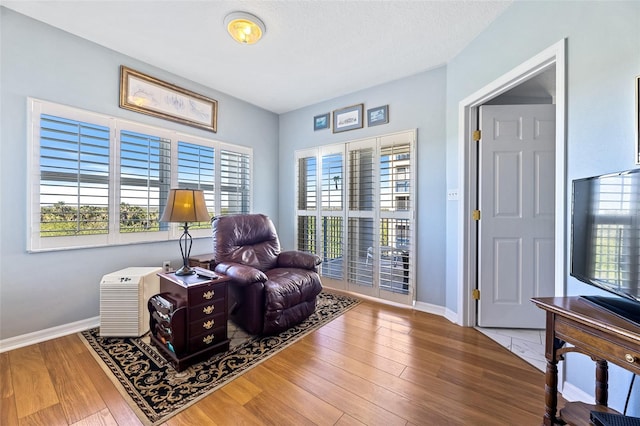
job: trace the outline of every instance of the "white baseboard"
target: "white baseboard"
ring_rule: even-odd
[[[424,302],[416,301],[414,305],[415,310],[423,312],[437,315],[441,316],[445,316],[445,308],[441,306],[428,303]]]
[[[565,381],[562,385],[561,393],[564,399],[571,402],[578,401],[583,402],[589,404],[594,404],[594,396]]]
[[[95,317],[51,328],[6,339],[0,340],[0,353],[38,343],[52,339],[75,333],[99,326],[100,322],[100,316]]]

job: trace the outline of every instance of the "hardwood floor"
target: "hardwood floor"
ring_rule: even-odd
[[[544,410],[544,374],[473,328],[459,327],[438,316],[366,301],[299,341],[164,423],[168,426],[185,425],[466,425],[540,425]],[[0,354],[0,425],[137,425],[141,423],[76,334]]]

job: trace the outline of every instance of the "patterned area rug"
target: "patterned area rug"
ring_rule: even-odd
[[[149,342],[148,336],[140,338],[126,338],[100,337],[98,327],[79,334],[101,366],[127,400],[144,425],[156,425],[163,422],[251,368],[358,304],[359,300],[346,296],[323,291],[318,297],[316,310],[309,318],[299,325],[277,335],[264,337],[246,335],[229,321],[229,336],[231,343],[229,351],[215,355],[210,359],[196,364],[178,373],[156,350]]]

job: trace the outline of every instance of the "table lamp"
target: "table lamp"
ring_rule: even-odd
[[[184,231],[179,240],[180,249],[183,260],[183,266],[174,273],[177,275],[189,275],[195,272],[188,264],[192,243],[192,238],[188,231],[188,226],[189,222],[199,222],[210,221],[211,218],[207,210],[203,190],[181,189],[171,189],[168,198],[166,206],[161,218],[159,222],[171,222],[184,223],[183,227]]]

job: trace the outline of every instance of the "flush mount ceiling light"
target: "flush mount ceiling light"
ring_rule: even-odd
[[[260,40],[266,31],[265,25],[260,19],[253,15],[245,12],[233,12],[226,16],[224,22],[227,29],[232,38],[242,44],[253,44]]]

